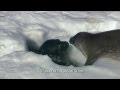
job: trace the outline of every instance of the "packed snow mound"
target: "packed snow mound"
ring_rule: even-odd
[[[89,66],[83,66],[86,61],[86,59],[79,50],[74,47],[71,45],[73,47],[69,52],[71,58],[81,65],[81,67],[65,66],[58,65],[51,61],[53,60],[46,55],[44,55],[36,54],[35,51],[38,50],[43,43],[44,42],[49,39],[59,39],[64,41],[69,41],[70,38],[79,32],[89,32],[94,33],[112,30],[119,29],[120,29],[120,12],[102,12],[88,11],[84,12],[76,11],[0,11],[0,78],[10,78],[31,79],[29,78],[35,79],[33,78],[44,79],[48,78],[57,79],[71,79],[76,78],[74,79],[101,78],[120,78],[120,61],[111,59],[112,58],[101,58],[94,63],[93,65]]]

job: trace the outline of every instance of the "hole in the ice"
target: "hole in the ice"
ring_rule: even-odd
[[[35,53],[38,53],[39,47],[36,42],[30,39],[27,39],[26,42],[28,51],[31,51]]]

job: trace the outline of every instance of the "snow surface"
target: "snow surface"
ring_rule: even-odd
[[[37,50],[43,43],[45,41],[49,39],[55,39],[57,38],[61,40],[65,40],[67,41],[73,36],[79,32],[85,31],[94,33],[98,32],[107,31],[114,29],[120,29],[120,12],[104,11],[99,12],[95,11],[62,11],[8,11],[0,11],[0,78],[11,79],[44,79],[98,79],[111,79],[109,78],[114,79],[120,78],[120,61],[114,60],[110,58],[101,58],[92,65],[90,66],[83,66],[86,60],[84,56],[75,48],[74,46],[72,50],[70,50],[70,54],[71,58],[75,59],[81,66],[80,67],[66,66],[62,66],[58,65],[51,61],[51,59],[47,56],[36,54],[35,52],[29,51],[28,52],[28,47],[34,50]]]

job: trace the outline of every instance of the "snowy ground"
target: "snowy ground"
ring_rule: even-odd
[[[68,41],[70,37],[74,36],[77,33],[82,31],[86,31],[94,33],[104,31],[108,31],[114,29],[120,29],[120,12],[61,12],[63,11],[55,12],[51,12],[38,11],[30,12],[26,11],[26,12],[5,11],[1,11],[0,14],[0,78],[17,78],[30,79],[38,78],[43,79],[41,78],[48,79],[52,78],[56,79],[60,78],[65,79],[71,79],[75,78],[79,79],[96,78],[120,78],[120,61],[113,60],[110,58],[102,58],[97,61],[94,65],[88,66],[75,67],[71,66],[67,67],[58,65],[52,62],[50,58],[47,56],[39,55],[33,52],[29,52],[27,49],[28,45],[32,49],[37,50],[43,42],[49,39],[59,38],[57,39],[59,39]],[[71,51],[71,56],[75,57],[81,61],[85,61],[84,57],[82,56],[80,52],[76,51],[72,52]]]

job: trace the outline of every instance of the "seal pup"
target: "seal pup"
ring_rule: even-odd
[[[61,65],[68,66],[72,65],[68,57],[68,53],[69,43],[65,41],[61,41],[58,39],[51,39],[46,41],[42,44],[42,45],[38,51],[38,54],[47,55],[52,59],[52,61],[56,63],[57,64]]]
[[[81,32],[77,34],[71,38],[70,38],[69,42],[74,45],[74,46],[80,50],[87,59],[85,65],[92,65],[97,59],[101,57],[108,56],[114,58],[114,57],[116,58],[120,58],[120,30],[118,29],[119,30],[115,30],[107,31],[103,32],[94,34],[86,32]]]

